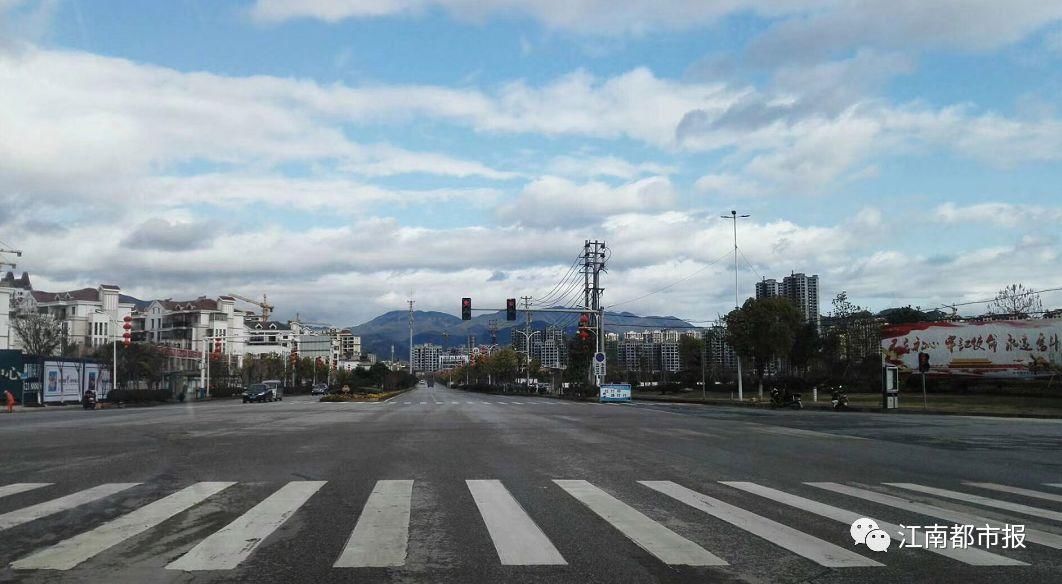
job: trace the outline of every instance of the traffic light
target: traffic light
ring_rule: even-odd
[[[509,298],[506,302],[506,321],[516,321],[516,298]]]
[[[921,351],[918,355],[918,368],[921,373],[926,373],[930,371],[930,361],[929,354]]]
[[[463,297],[461,305],[461,316],[462,320],[471,320],[472,303],[470,297]]]

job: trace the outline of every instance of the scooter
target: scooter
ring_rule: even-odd
[[[776,388],[771,389],[771,408],[782,407],[789,407],[795,409],[802,409],[801,393],[782,393]]]
[[[97,400],[96,396],[94,392],[89,391],[84,394],[83,401],[83,408],[87,410],[92,409],[96,409]]]
[[[835,390],[831,399],[832,406],[835,411],[848,410],[848,395],[842,390]]]

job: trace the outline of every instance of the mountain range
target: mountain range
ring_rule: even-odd
[[[497,322],[497,345],[511,345],[513,327],[524,328],[527,323],[523,312],[519,311],[517,321],[506,321],[504,311],[482,314],[466,321],[452,314],[434,311],[414,311],[414,344],[431,343],[448,347],[467,346],[469,335],[474,335],[476,344],[487,344],[491,343],[490,324],[492,320]],[[363,351],[376,354],[380,359],[389,359],[393,345],[395,356],[400,359],[409,355],[409,311],[396,310],[388,312],[359,325],[351,327],[352,333],[361,337]],[[605,331],[620,333],[633,330],[672,329],[692,328],[692,324],[672,316],[640,316],[627,312],[605,312]],[[570,334],[576,333],[578,325],[578,315],[572,314],[539,312],[534,314],[531,324],[532,329],[539,330],[550,325],[562,326]]]

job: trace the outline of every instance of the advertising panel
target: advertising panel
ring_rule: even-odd
[[[15,350],[0,350],[0,400],[1,402],[4,391],[10,391],[18,401],[22,400],[24,370],[21,351]]]
[[[1062,321],[1053,319],[1003,321],[920,323],[887,326],[882,333],[882,346],[887,364],[897,365],[902,373],[918,372],[918,353],[929,354],[930,375],[951,375],[990,378],[1029,378],[1052,375],[1045,367],[1052,364],[1062,364]]]

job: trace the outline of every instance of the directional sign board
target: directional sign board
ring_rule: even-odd
[[[631,400],[631,388],[630,384],[603,384],[600,390],[600,402],[622,402]]]

